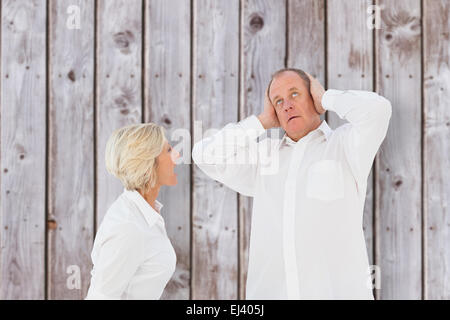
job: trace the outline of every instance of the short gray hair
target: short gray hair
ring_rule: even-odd
[[[308,75],[303,70],[295,68],[284,68],[277,70],[273,75],[272,73],[271,79],[267,88],[267,95],[269,96],[270,90],[270,87],[274,79],[275,78],[279,75],[285,72],[290,71],[297,73],[303,80],[307,88],[309,93],[310,93],[310,79]],[[270,97],[269,97],[269,101],[270,101]]]

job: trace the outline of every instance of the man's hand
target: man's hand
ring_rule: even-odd
[[[308,73],[307,74],[310,79],[310,90],[315,106],[316,109],[319,114],[322,114],[326,112],[321,103],[323,95],[325,91],[323,87],[317,79],[313,77]]]
[[[259,115],[258,114],[258,118],[265,129],[269,129],[275,127],[280,127],[280,124],[275,110],[272,104],[269,99],[267,89],[266,89],[264,101],[264,108],[263,112]]]

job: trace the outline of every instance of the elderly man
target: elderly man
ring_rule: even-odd
[[[193,161],[210,177],[243,194],[254,197],[249,254],[249,264],[246,295],[247,299],[373,299],[371,277],[362,225],[363,211],[368,177],[375,155],[387,132],[391,111],[391,102],[373,92],[325,90],[316,79],[299,69],[282,69],[275,73],[266,91],[264,110],[258,117],[253,115],[235,124],[229,124],[216,134],[197,142],[193,149]],[[333,131],[319,116],[328,110],[334,112],[347,123]],[[282,139],[257,139],[267,129],[281,126],[286,133]]]

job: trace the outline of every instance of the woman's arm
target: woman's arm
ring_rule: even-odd
[[[144,257],[143,252],[144,245],[142,236],[137,226],[130,223],[122,225],[104,241],[99,249],[99,255],[95,264],[95,273],[91,282],[91,286],[86,299],[120,299],[124,291],[127,287],[132,277],[143,262]]]

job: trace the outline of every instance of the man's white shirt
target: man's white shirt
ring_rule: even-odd
[[[176,255],[166,232],[164,220],[160,213],[154,210],[138,192],[124,189],[122,193],[110,207],[103,220],[96,235],[91,256],[93,264],[91,283],[86,299],[159,299],[167,283],[175,271]],[[162,209],[162,204],[156,201],[158,211]]]
[[[213,136],[204,139],[195,144],[192,155],[194,161],[207,175],[240,193],[254,198],[249,251],[249,261],[246,292],[246,299],[373,299],[371,274],[362,226],[367,180],[376,153],[386,135],[391,114],[391,103],[374,92],[327,90],[322,99],[324,109],[335,112],[349,122],[332,131],[324,120],[320,126],[296,142],[285,135],[281,140],[268,138],[256,141],[266,132],[256,116],[251,116],[238,123],[230,123]]]

